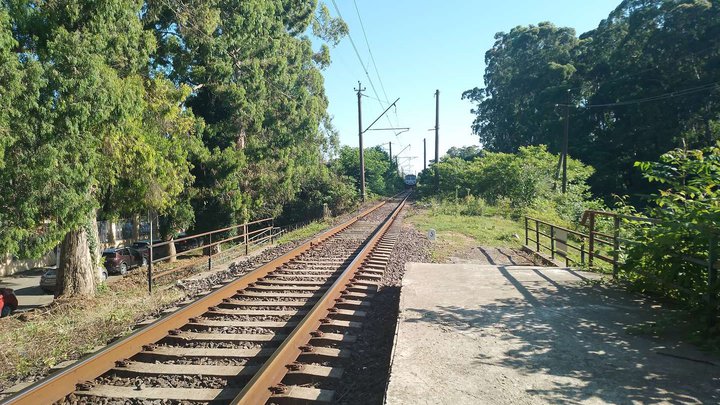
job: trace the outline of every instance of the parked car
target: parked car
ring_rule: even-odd
[[[130,248],[140,252],[144,260],[142,265],[146,265],[149,259],[149,250],[150,242],[147,240],[141,240],[135,242],[131,244]],[[164,247],[160,247],[159,249],[154,249],[153,253],[155,258],[159,257],[159,250],[164,249]],[[160,240],[154,240],[153,244],[157,244],[163,242]]]
[[[185,240],[179,241],[175,243],[176,248],[176,252],[180,253],[186,251],[193,249],[198,248],[203,245],[202,238],[191,238]],[[186,238],[188,235],[184,233],[181,233],[176,236],[176,239]]]
[[[57,271],[57,267],[48,267],[45,272],[41,276],[39,286],[46,294],[50,294],[55,292],[56,288]],[[98,267],[98,274],[101,281],[105,281],[108,277],[108,271],[103,267]]]
[[[147,258],[139,251],[131,247],[125,247],[121,248],[106,249],[103,253],[105,268],[111,273],[118,273],[122,275],[126,274],[129,269],[147,264]]]

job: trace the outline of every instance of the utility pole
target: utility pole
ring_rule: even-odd
[[[423,141],[423,170],[426,170],[427,166],[427,157],[426,142],[426,138],[424,138]]]
[[[389,154],[391,165],[392,163],[392,143],[390,140],[389,145]]]
[[[435,92],[436,104],[436,110],[435,131],[435,165],[439,164],[439,93],[439,89]],[[436,188],[439,189],[439,172],[437,167],[435,167],[435,174]]]
[[[362,97],[362,91],[366,90],[362,87],[360,81],[358,83],[358,88],[354,90],[357,92],[358,110],[358,122],[359,144],[359,149],[361,188],[361,199],[364,203],[366,199],[365,180],[365,168],[364,161],[363,138],[362,115],[361,101]]]
[[[568,154],[569,132],[569,114],[571,98],[571,94],[569,88],[567,91],[567,100],[565,112],[564,127],[564,132],[562,150],[562,193],[565,194],[567,190],[567,164]]]

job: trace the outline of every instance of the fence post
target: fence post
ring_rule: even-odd
[[[540,252],[540,247],[539,234],[540,236],[539,229],[539,221],[535,220],[535,225],[536,243],[536,251],[539,252]]]
[[[149,223],[149,230],[150,234],[149,237],[149,244],[148,248],[149,252],[148,273],[147,272],[148,284],[148,290],[149,294],[152,294],[152,284],[153,262],[153,221],[151,211],[148,211]]]
[[[588,260],[588,264],[591,268],[593,266],[594,246],[595,219],[595,213],[590,211],[589,226],[589,246],[588,253],[589,257]]]
[[[211,271],[212,269],[212,258],[213,252],[212,237],[212,233],[209,234],[208,254],[208,271]]]
[[[246,223],[243,228],[244,230],[245,250],[245,255],[247,256],[249,253],[249,248],[248,231],[248,227],[247,223]]]
[[[585,238],[582,236],[580,237],[581,241],[580,250],[581,260],[581,264],[584,265],[585,263]]]
[[[274,228],[275,230],[274,223],[274,218],[272,218],[271,221],[270,233],[270,237],[271,245],[275,244],[274,243]]]
[[[525,220],[525,244],[526,246],[529,244],[528,225],[529,225],[528,221],[528,217],[526,215]]]
[[[552,225],[550,225],[550,236],[551,258],[554,259],[555,257],[555,236],[554,238],[555,232],[555,227]]]
[[[619,267],[619,253],[620,245],[619,241],[620,233],[620,217],[616,215],[614,218],[613,248],[613,278],[617,278]]]
[[[715,263],[717,259],[716,242],[715,236],[711,233],[709,237],[708,264],[708,326],[709,328],[714,326],[717,321],[718,292],[717,283],[717,270]]]

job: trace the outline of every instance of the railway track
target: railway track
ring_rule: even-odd
[[[6,404],[83,403],[121,404],[130,403],[224,403],[243,404],[332,402],[334,385],[341,376],[355,338],[353,331],[361,327],[365,311],[378,286],[398,234],[387,231],[405,204],[406,196],[379,204],[280,257],[227,284],[65,369],[58,372],[5,400]]]

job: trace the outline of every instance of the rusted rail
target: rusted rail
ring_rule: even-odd
[[[205,296],[176,310],[151,324],[8,398],[2,403],[13,404],[47,404],[67,400],[67,395],[113,398],[138,398],[256,403],[257,398],[269,398],[273,393],[282,395],[277,386],[288,372],[288,361],[293,362],[303,350],[308,350],[308,342],[327,320],[330,309],[341,296],[363,297],[371,294],[347,291],[371,291],[376,282],[368,281],[368,277],[381,278],[374,270],[370,269],[357,279],[358,269],[375,248],[404,204],[404,199],[379,226],[365,223],[364,229],[359,221],[377,212],[385,203],[378,204],[350,220],[328,231]],[[268,358],[261,367],[187,365],[180,367],[159,363],[133,361],[134,356],[180,356],[177,352],[195,356],[200,352],[204,356],[216,356],[228,351],[223,349],[208,349],[188,347],[156,347],[156,343],[174,339],[187,339],[202,334],[204,339],[229,341],[250,336],[251,341],[275,342],[284,339],[277,348],[242,350],[234,350],[234,356]],[[174,374],[193,373],[188,370],[198,370],[196,375],[217,375],[229,377],[255,375],[241,392],[239,388],[211,389],[172,388],[115,386],[93,382],[100,377],[113,372],[166,373]],[[303,317],[298,323],[290,317],[283,322],[253,322],[264,327],[290,331],[287,335],[276,333],[261,336],[228,334],[215,337],[208,333],[197,333],[187,329],[187,325],[197,324],[209,328],[216,324],[254,324],[244,320],[215,321],[206,317],[219,315],[247,317],[286,314]],[[289,268],[311,262],[314,252],[340,235],[355,232],[361,239],[370,225],[374,230],[369,238],[349,257],[334,257],[332,252],[324,252],[326,257],[316,270],[310,267],[295,271]],[[305,373],[326,374],[331,375],[337,371],[322,367],[310,367]],[[229,309],[223,306],[232,306],[239,297],[259,300],[260,304],[244,301]],[[281,310],[266,310],[276,304],[262,300],[277,297]],[[327,335],[326,339],[342,341],[349,338],[342,335]],[[283,297],[303,297],[303,304]],[[351,316],[360,315],[361,311],[344,311]],[[351,325],[353,322],[330,322],[337,325]],[[317,281],[298,281],[312,278],[319,277]],[[310,310],[303,308],[316,301]],[[298,289],[299,293],[287,292]]]
[[[380,240],[404,206],[406,197],[392,213],[388,219],[374,234],[371,239],[303,320],[248,384],[244,388],[232,404],[244,405],[263,404],[274,394],[283,394],[289,392],[286,387],[279,385],[290,369],[289,368],[304,351],[312,351],[312,347],[307,346],[314,334],[318,333],[322,324],[326,321],[328,316],[345,291],[359,281],[353,279],[364,262],[369,257]]]

